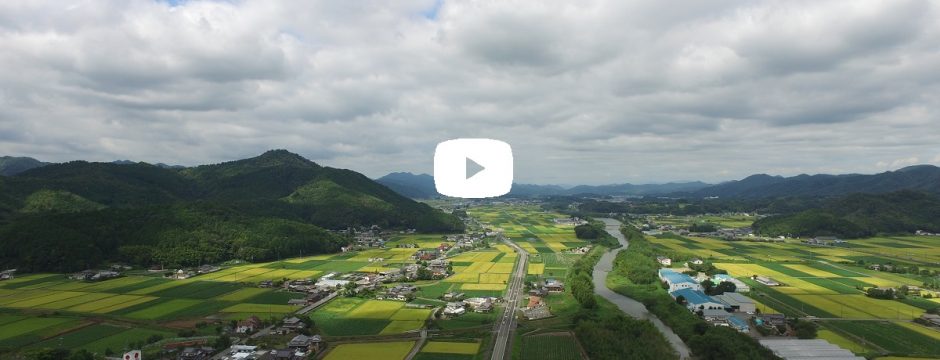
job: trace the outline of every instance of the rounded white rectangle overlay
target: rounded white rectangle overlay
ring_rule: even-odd
[[[501,196],[507,194],[511,190],[513,179],[513,159],[510,145],[502,141],[490,139],[476,138],[462,138],[443,141],[436,146],[434,157],[434,179],[437,192],[446,196],[464,198],[484,198]],[[468,179],[466,173],[467,159],[472,160],[484,168]]]

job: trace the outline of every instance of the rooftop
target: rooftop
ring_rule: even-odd
[[[701,304],[710,303],[719,303],[718,301],[707,295],[699,290],[695,290],[686,288],[684,289],[677,290],[670,293],[674,298],[678,298],[678,296],[683,296],[686,301],[690,304],[696,305]]]
[[[693,278],[686,274],[678,273],[673,270],[669,269],[660,269],[659,272],[660,276],[664,278],[667,282],[675,284],[676,283],[696,283]]]
[[[730,306],[739,306],[742,304],[752,304],[755,302],[753,300],[741,294],[734,292],[726,292],[725,294],[719,295],[714,296],[714,298]]]
[[[806,340],[792,339],[764,339],[759,342],[771,350],[777,355],[785,359],[804,359],[811,360],[815,359],[838,360],[864,360],[864,357],[855,356],[852,352],[848,351],[821,339],[810,339]]]

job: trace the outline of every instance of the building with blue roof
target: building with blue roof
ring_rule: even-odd
[[[686,306],[690,311],[694,312],[700,310],[706,310],[710,309],[712,310],[725,309],[727,305],[707,295],[700,290],[688,288],[677,290],[669,293],[673,299],[677,299],[681,296],[685,300]]]
[[[658,274],[661,281],[667,284],[669,293],[670,292],[682,289],[689,289],[702,290],[701,285],[688,275],[676,272],[673,269],[660,269]]]
[[[735,316],[732,316],[727,319],[728,324],[733,328],[740,332],[745,333],[749,332],[749,326],[747,321]]]

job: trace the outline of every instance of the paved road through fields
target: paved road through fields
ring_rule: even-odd
[[[606,279],[608,274],[613,268],[613,261],[617,253],[621,250],[627,248],[629,244],[620,230],[621,222],[617,220],[608,218],[600,218],[606,224],[606,231],[616,238],[623,247],[606,252],[595,266],[593,273],[593,280],[596,293],[615,304],[623,311],[634,318],[650,320],[664,335],[681,359],[690,359],[690,351],[684,342],[667,326],[654,315],[649,312],[642,303],[630,298],[614,292],[606,286]]]
[[[495,343],[491,359],[494,360],[503,360],[509,350],[510,340],[516,324],[515,311],[518,307],[519,300],[522,296],[523,285],[526,269],[526,265],[528,253],[511,241],[505,239],[500,233],[499,238],[514,249],[519,255],[519,259],[514,272],[510,280],[509,288],[507,291],[505,306],[502,315],[498,318],[493,330],[496,334]]]

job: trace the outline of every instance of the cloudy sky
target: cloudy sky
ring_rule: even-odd
[[[32,156],[47,161],[124,159],[192,165],[250,157],[272,148],[285,148],[326,165],[353,169],[375,177],[394,171],[431,172],[435,143],[460,136],[504,139],[513,146],[518,182],[571,184],[636,183],[688,180],[722,181],[761,172],[773,174],[878,172],[918,163],[940,163],[940,1],[696,1],[685,4],[669,1],[388,1],[214,1],[53,0],[47,1],[0,1],[0,155]]]

